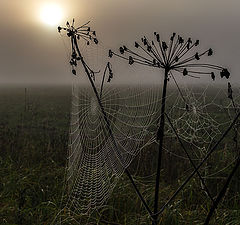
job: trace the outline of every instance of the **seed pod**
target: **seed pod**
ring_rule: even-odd
[[[110,49],[109,51],[109,57],[112,58],[113,54],[113,53]]]
[[[145,41],[143,41],[144,45],[147,45],[147,41],[145,37],[143,40]]]
[[[134,62],[134,61],[132,57],[133,56],[129,56],[129,63],[131,66]]]
[[[198,46],[199,44],[199,40],[196,40],[195,44],[193,45]]]
[[[162,47],[164,51],[166,51],[168,47],[166,43],[167,42],[162,42]]]
[[[76,70],[74,69],[72,69],[72,72],[75,76],[76,74]]]
[[[215,80],[215,76],[214,72],[211,72],[211,76],[212,80]]]
[[[179,37],[179,44],[183,44],[184,43],[184,39],[181,37]]]
[[[58,28],[58,32],[60,33],[62,29],[59,25]]]
[[[184,76],[188,75],[188,72],[186,68],[184,68],[183,73]]]
[[[72,58],[75,59],[77,56],[76,52],[73,52],[72,54]]]
[[[147,48],[148,52],[150,52],[152,48],[151,48],[150,44]]]
[[[136,41],[135,43],[135,47],[138,48],[139,46],[139,45]]]
[[[228,79],[230,77],[230,73],[229,72],[225,67],[220,73],[221,78],[225,77],[224,76]]]
[[[208,56],[211,56],[213,54],[213,50],[210,48],[208,51]]]
[[[161,35],[157,34],[156,35],[157,42],[160,42],[160,36]]]
[[[121,54],[124,54],[124,48],[122,47],[120,47],[119,50]]]
[[[172,41],[173,41],[176,34],[177,33],[173,33],[170,39]]]
[[[197,52],[195,55],[195,59],[198,60],[200,60],[199,54]]]

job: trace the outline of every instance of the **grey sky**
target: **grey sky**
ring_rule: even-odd
[[[168,40],[172,32],[176,32],[186,38],[200,39],[201,46],[204,50],[212,47],[214,51],[214,57],[209,61],[229,68],[232,75],[231,80],[236,83],[240,82],[238,71],[240,67],[239,63],[240,55],[240,33],[239,29],[240,15],[240,0],[184,0],[60,0],[55,2],[59,3],[63,8],[65,14],[62,24],[74,17],[77,23],[81,24],[91,19],[91,27],[97,31],[98,37],[104,47],[116,49],[123,44],[131,45],[143,35],[151,36],[153,31],[157,31]],[[51,2],[53,1],[27,0],[0,0],[0,7],[0,83],[66,83],[70,81],[71,73],[70,75],[65,48],[61,38],[54,27],[49,27],[43,24],[38,18],[39,8],[43,2]]]

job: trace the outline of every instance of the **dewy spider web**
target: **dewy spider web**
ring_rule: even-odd
[[[71,122],[69,137],[69,143],[68,162],[66,176],[67,185],[66,183],[67,201],[64,207],[75,213],[80,214],[90,213],[93,209],[101,206],[111,193],[119,178],[135,157],[144,146],[154,141],[156,134],[149,131],[149,127],[157,123],[159,112],[160,91],[153,85],[145,85],[140,83],[133,86],[124,84],[118,86],[114,84],[114,78],[122,74],[115,74],[110,84],[105,77],[104,86],[101,93],[102,78],[104,69],[99,67],[108,63],[106,62],[100,66],[93,63],[96,62],[102,64],[104,52],[104,47],[90,46],[86,47],[92,53],[95,47],[95,54],[88,54],[86,59],[92,70],[93,67],[97,72],[94,77],[94,83],[101,98],[101,102],[106,113],[114,139],[112,138],[95,94],[88,82],[86,75],[80,65],[75,68],[77,76],[73,78],[72,99]]]
[[[101,206],[108,197],[115,185],[118,179],[134,158],[145,145],[152,142],[154,137],[151,134],[147,139],[148,130],[149,126],[155,123],[158,114],[159,105],[158,99],[160,99],[158,95],[159,91],[151,88],[142,89],[138,87],[130,89],[126,87],[105,88],[102,97],[102,103],[108,116],[117,146],[117,150],[108,132],[106,124],[96,98],[91,88],[78,84],[74,84],[72,96],[72,106],[68,166],[67,178],[70,191],[67,207],[68,207],[79,213],[88,212],[88,210]]]
[[[219,127],[220,129],[221,124],[216,120],[208,113],[209,108],[215,103],[206,99],[207,95],[207,88],[204,90],[194,90],[191,87],[191,91],[188,87],[184,87],[186,88],[181,89],[181,94],[178,94],[174,103],[170,109],[168,114],[181,139],[185,141],[194,145],[201,148],[203,145],[207,145],[213,141],[215,137],[221,133]],[[171,126],[167,130],[168,135],[175,136],[172,132]]]

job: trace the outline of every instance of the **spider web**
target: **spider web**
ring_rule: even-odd
[[[215,119],[209,111],[209,109],[215,105],[215,100],[217,96],[214,96],[213,99],[208,99],[207,94],[208,86],[203,90],[194,90],[194,88],[188,88],[186,85],[176,97],[175,95],[175,100],[170,109],[168,114],[181,139],[188,143],[192,144],[196,147],[200,148],[208,146],[221,132],[220,126],[223,125]],[[175,135],[171,127],[168,125],[167,131],[166,133],[170,136],[175,136]]]
[[[161,92],[158,87],[153,84],[144,85],[140,83],[133,85],[121,84],[123,85],[115,85],[112,80],[110,83],[105,82],[101,98],[101,102],[110,125],[111,134],[108,125],[105,120],[97,99],[95,94],[88,81],[86,76],[79,65],[77,72],[78,76],[74,78],[72,89],[72,101],[71,118],[69,136],[68,161],[66,176],[66,190],[68,198],[65,207],[74,213],[81,214],[86,214],[92,212],[92,210],[102,206],[113,190],[119,178],[142,148],[154,141],[156,131],[151,127],[155,127],[158,122],[161,96]],[[101,72],[96,74],[94,81],[99,94],[102,78]],[[100,57],[100,63],[102,63],[102,57],[97,55],[103,50],[99,47],[98,52],[94,57]],[[93,65],[95,59],[89,60],[91,56],[89,53],[86,59]]]
[[[187,84],[185,84],[181,86],[181,93],[175,94],[173,96],[171,107],[168,112],[171,121],[179,136],[186,144],[191,151],[189,151],[191,158],[194,162],[200,161],[205,157],[212,145],[219,137],[222,133],[231,123],[236,113],[231,101],[227,99],[226,89],[220,88],[214,88],[210,85],[206,85],[201,88],[191,87],[190,89]],[[227,170],[237,159],[237,155],[234,151],[230,154],[226,153],[233,144],[229,142],[230,143],[226,143],[215,152],[212,157],[219,157],[221,154],[225,156],[224,160],[219,159],[219,167],[211,166],[212,163],[210,159],[206,164],[201,167],[201,171],[204,173],[203,179],[219,179],[220,176],[224,177]],[[190,161],[182,151],[178,151],[170,146],[165,146],[163,151],[165,151],[177,159]],[[166,120],[166,136],[172,138],[176,138],[172,128]],[[235,104],[238,110],[239,102],[239,97],[235,97]]]

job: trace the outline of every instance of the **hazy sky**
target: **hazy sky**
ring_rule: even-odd
[[[240,18],[240,0],[120,0],[61,0],[57,1],[45,0],[0,0],[0,83],[66,83],[70,81],[71,74],[67,59],[66,51],[62,39],[58,33],[55,26],[51,27],[43,23],[40,18],[40,9],[44,4],[54,2],[61,6],[64,14],[60,25],[64,25],[66,21],[74,17],[77,23],[81,24],[91,19],[91,27],[96,30],[102,45],[116,49],[123,44],[129,45],[133,43],[144,35],[151,37],[153,31],[157,31],[164,37],[168,39],[172,32],[176,32],[187,38],[200,39],[202,49],[207,49],[211,46],[214,50],[214,56],[210,61],[228,68],[232,74],[231,81],[240,82],[240,74],[238,74],[240,67],[240,30],[239,26]]]

